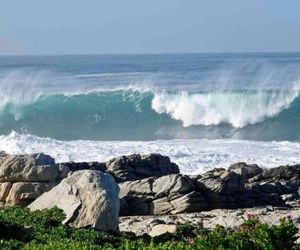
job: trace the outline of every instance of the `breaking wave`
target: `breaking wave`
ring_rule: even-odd
[[[227,123],[236,128],[240,128],[263,121],[268,118],[276,116],[285,109],[289,108],[291,104],[299,95],[299,90],[295,88],[295,89],[282,91],[278,90],[274,91],[268,90],[220,91],[201,93],[193,93],[191,94],[187,92],[175,93],[165,93],[155,95],[152,104],[153,109],[159,113],[167,113],[174,119],[182,121],[184,128],[193,125],[218,125],[222,123]]]
[[[269,140],[285,139],[298,140],[300,133],[297,128],[300,124],[300,105],[299,90],[295,88],[288,90],[233,90],[198,92],[167,91],[163,92],[141,91],[129,89],[110,91],[98,91],[79,94],[62,94],[58,93],[48,94],[38,92],[33,92],[29,95],[24,94],[22,90],[12,91],[7,88],[6,92],[1,92],[2,96],[0,104],[0,134],[9,134],[12,130],[60,139],[99,139],[113,140],[117,139],[136,140],[191,138],[229,138]]]

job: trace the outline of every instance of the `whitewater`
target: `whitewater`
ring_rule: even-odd
[[[258,164],[263,167],[273,167],[284,164],[296,164],[300,162],[299,150],[300,146],[300,55],[289,53],[263,53],[258,54],[210,54],[91,56],[66,56],[0,57],[0,150],[16,154],[42,152],[49,154],[55,158],[57,162],[70,161],[105,161],[117,156],[135,153],[159,153],[167,155],[180,166],[182,173],[201,173],[215,167],[226,167],[235,162],[241,161]]]
[[[266,142],[238,140],[210,140],[188,139],[148,141],[91,141],[87,140],[67,141],[61,141],[48,138],[43,138],[31,135],[24,135],[13,132],[7,136],[0,136],[0,150],[14,154],[33,153],[43,152],[50,155],[56,159],[56,162],[62,162],[73,161],[77,162],[88,161],[98,161],[103,162],[122,155],[127,155],[135,153],[143,154],[156,153],[167,155],[175,162],[179,165],[181,171],[186,174],[199,174],[214,168],[219,167],[225,168],[234,163],[239,162],[245,162],[253,164],[258,164],[262,167],[273,167],[290,164],[296,164],[300,162],[300,157],[299,153],[300,147],[300,143],[286,142]]]

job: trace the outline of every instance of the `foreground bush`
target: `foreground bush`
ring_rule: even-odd
[[[105,233],[90,229],[75,229],[61,224],[64,218],[62,211],[58,209],[30,212],[26,209],[22,208],[11,208],[0,211],[0,249],[52,250],[53,249],[84,249],[88,250],[99,249],[122,249],[126,250],[145,249],[168,249],[172,250],[183,249],[243,249],[247,250],[256,249],[278,250],[291,249],[300,249],[299,245],[295,243],[297,239],[296,235],[298,230],[290,219],[282,219],[279,225],[273,226],[261,223],[256,218],[252,216],[246,220],[242,226],[233,230],[228,230],[223,227],[219,226],[210,231],[186,225],[180,227],[175,234],[165,234],[158,237],[152,238],[146,235],[140,237],[127,233]]]

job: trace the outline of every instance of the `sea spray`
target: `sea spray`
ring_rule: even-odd
[[[245,161],[249,163],[256,163],[264,167],[273,167],[283,164],[292,164],[299,163],[300,119],[300,99],[297,82],[300,78],[300,53],[247,53],[221,54],[208,54],[147,55],[51,56],[0,56],[0,149],[12,153],[45,152],[55,157],[57,161],[104,161],[116,156],[134,153],[161,153],[167,155],[180,166],[182,173],[200,173],[214,167],[226,167],[235,161]]]
[[[160,114],[165,113],[169,114],[173,118],[182,121],[184,127],[195,125],[218,125],[222,123],[227,123],[236,128],[241,128],[247,125],[262,122],[265,118],[273,117],[289,107],[292,102],[298,97],[299,93],[298,87],[291,90],[252,90],[230,91],[218,91],[199,93],[190,93],[186,92],[172,93],[165,92],[160,94],[156,94],[152,102],[152,108]]]
[[[0,114],[0,134],[9,134],[11,130],[64,140],[84,139],[107,140],[144,140],[194,138],[206,138],[210,139],[227,138],[263,140],[298,140],[299,136],[300,116],[300,101],[298,89],[288,90],[238,90],[194,93],[184,92],[158,92],[130,90],[104,91],[91,92],[86,94],[63,95],[59,94],[30,96],[17,102],[6,99],[6,106]]]

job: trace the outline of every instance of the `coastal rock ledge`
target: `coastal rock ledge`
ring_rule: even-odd
[[[137,180],[153,176],[163,176],[169,174],[179,173],[179,167],[170,161],[169,157],[153,154],[142,156],[137,154],[115,158],[106,163],[96,162],[68,162],[56,164],[54,159],[50,156],[42,153],[37,154],[15,155],[10,155],[0,151],[0,207],[11,206],[27,206],[42,194],[55,186],[71,172],[75,172],[81,170],[94,170],[111,174],[117,182],[132,180]]]
[[[242,162],[234,164],[226,168],[217,168],[200,175],[191,176],[180,174],[178,166],[170,161],[169,157],[157,154],[143,155],[137,154],[115,158],[107,162],[74,162],[56,163],[52,157],[44,154],[11,155],[1,152],[0,157],[0,202],[1,207],[12,206],[28,206],[32,209],[40,209],[56,205],[64,210],[67,215],[66,223],[79,227],[87,225],[105,230],[117,230],[117,216],[170,215],[208,211],[215,209],[238,209],[265,206],[283,207],[287,209],[298,209],[300,204],[300,165],[282,166],[270,169],[264,169],[254,164],[250,165]],[[108,220],[111,226],[106,225]],[[169,228],[163,227],[167,230],[172,230]],[[106,217],[101,217],[110,214]]]
[[[126,182],[120,184],[121,209],[121,215],[150,215],[173,214],[191,212],[196,212],[224,208],[229,209],[246,208],[270,205],[275,206],[294,207],[298,207],[300,199],[299,193],[300,175],[300,165],[288,166],[282,166],[270,169],[263,169],[255,165],[248,165],[245,163],[237,163],[230,166],[226,169],[222,168],[214,169],[198,176],[187,176],[179,174],[169,175],[162,177],[152,177],[141,180]]]

